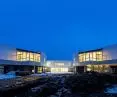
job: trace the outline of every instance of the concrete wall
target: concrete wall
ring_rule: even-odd
[[[14,60],[15,62],[16,58],[16,49],[8,46],[2,45],[0,45],[0,59],[9,60]]]
[[[41,51],[40,60],[41,66],[45,66],[46,62],[46,55],[42,52]]]
[[[79,62],[78,54],[77,52],[74,56],[73,61],[73,66],[79,66],[80,65]]]
[[[113,60],[117,59],[117,44],[109,46],[103,48],[103,56],[106,57],[106,60]]]

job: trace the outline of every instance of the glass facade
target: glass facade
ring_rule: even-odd
[[[19,51],[16,52],[17,57],[17,61],[29,61],[40,62],[40,54],[31,52]]]
[[[57,73],[68,72],[68,68],[51,68],[51,72]]]
[[[109,67],[108,63],[107,65],[87,65],[86,71],[90,71],[103,72],[108,72],[109,68]]]
[[[93,61],[103,61],[103,56],[102,51],[96,51],[92,52],[88,52],[79,54],[79,62]]]
[[[43,67],[38,67],[38,73],[42,73],[43,69]]]

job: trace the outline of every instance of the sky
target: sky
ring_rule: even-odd
[[[113,44],[117,43],[117,8],[116,3],[117,5],[117,0],[0,0],[0,44],[11,45],[11,46],[30,50],[41,51],[45,53],[47,57],[48,60],[72,60],[73,58],[73,54],[79,51],[94,49]]]

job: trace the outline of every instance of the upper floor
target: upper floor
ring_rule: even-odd
[[[92,50],[91,50],[80,52],[79,51],[76,57],[75,56],[76,62],[80,63],[85,62],[90,62],[88,61],[93,62],[95,62],[93,61],[97,62],[109,60],[117,60],[117,44],[109,46],[107,46],[103,48]]]
[[[29,50],[19,49],[20,48],[15,48],[8,46],[4,45],[6,46],[0,45],[0,60],[8,60],[20,62],[34,62],[39,63],[42,62],[43,64],[46,59],[45,54],[41,52],[37,52]]]

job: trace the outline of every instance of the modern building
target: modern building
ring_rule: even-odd
[[[75,72],[79,72],[79,73],[87,71],[93,71],[102,72],[106,72],[117,73],[117,44],[113,44],[115,45],[105,46],[107,47],[91,50],[85,51],[81,51],[79,52],[75,55],[73,64],[75,68]]]
[[[64,61],[60,60],[48,60],[46,63],[46,65],[47,69],[48,67],[47,72],[56,73],[68,73],[73,72],[73,68],[72,63],[71,61],[67,61],[63,60]]]
[[[46,58],[44,54],[45,53],[40,52],[36,52],[34,51],[21,49],[17,48],[13,48],[8,46],[2,46],[4,45],[0,46],[0,73],[6,73],[10,71],[26,71],[32,73],[34,72],[39,73],[43,72],[43,67],[45,63]]]

